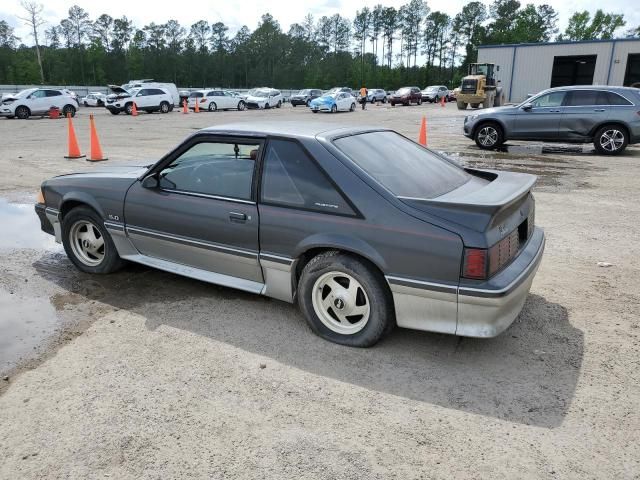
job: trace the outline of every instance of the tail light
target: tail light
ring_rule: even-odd
[[[487,249],[465,248],[464,253],[463,269],[462,276],[466,278],[475,279],[483,279],[487,278]]]
[[[207,99],[204,97],[200,100],[200,103],[205,103]]]

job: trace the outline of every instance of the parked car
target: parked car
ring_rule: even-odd
[[[321,96],[322,95],[322,91],[318,89],[302,89],[297,94],[290,96],[290,102],[292,106],[302,105],[309,106],[311,101]]]
[[[333,93],[327,93],[315,99],[310,102],[310,108],[313,113],[316,113],[320,111],[335,113],[339,111],[354,111],[356,107],[356,98],[349,93],[345,92],[335,92]]]
[[[386,103],[387,101],[387,94],[385,90],[381,89],[372,89],[368,90],[367,100],[372,103],[379,102]]]
[[[159,88],[164,90],[170,95],[172,100],[171,105],[173,106],[177,106],[181,105],[181,96],[177,89],[176,85],[173,83],[161,82],[157,82],[152,79],[143,79],[141,80],[132,80],[122,86],[125,90],[129,91],[135,88]]]
[[[106,99],[106,95],[102,93],[98,92],[89,92],[86,96],[82,98],[80,102],[85,106],[101,107],[105,105]]]
[[[238,97],[234,96],[227,92],[222,90],[198,90],[190,93],[188,100],[188,108],[194,110],[197,101],[200,109],[211,111],[233,109],[244,110],[246,106],[245,101]]]
[[[456,89],[454,89],[448,91],[447,101],[451,102],[455,102],[457,93]]]
[[[408,106],[413,103],[420,105],[422,104],[422,97],[420,89],[417,87],[403,87],[398,90],[391,96],[390,101],[391,105],[394,106],[397,104],[400,104]]]
[[[74,117],[79,105],[76,95],[65,89],[31,88],[22,91],[14,95],[4,97],[1,102],[0,107],[0,115],[9,118],[13,118],[26,119],[33,115],[43,115],[49,112],[52,107],[58,108],[65,116],[69,114]]]
[[[133,103],[135,102],[137,110],[149,113],[157,111],[161,113],[169,113],[173,108],[173,98],[164,88],[154,87],[134,88],[128,91],[121,87],[113,85],[109,86],[114,93],[108,96],[106,102],[105,106],[112,114],[116,115],[123,111],[127,114],[131,114],[133,110]]]
[[[595,149],[602,154],[609,155],[622,153],[628,144],[640,143],[640,90],[627,87],[596,86],[572,86],[548,89],[516,106],[506,106],[479,110],[466,117],[464,123],[464,135],[473,139],[481,149],[494,149],[508,140],[530,140],[556,142],[593,142]]]
[[[504,331],[518,315],[523,306],[543,252],[544,232],[535,226],[532,190],[536,177],[528,174],[465,168],[391,130],[380,128],[347,127],[315,122],[226,124],[200,130],[152,166],[116,166],[46,179],[35,207],[42,229],[62,243],[71,262],[83,273],[106,274],[121,268],[125,260],[289,302],[297,301],[312,330],[327,340],[357,347],[371,346],[396,326],[473,337],[492,337]]]
[[[449,92],[448,88],[445,86],[429,86],[421,91],[421,95],[422,101],[428,102],[432,103],[441,101],[441,98],[445,98],[445,101],[448,100]]]
[[[272,107],[281,108],[283,101],[282,95],[280,91],[272,88],[260,88],[262,89],[257,89],[250,95],[245,100],[247,108],[256,109],[268,109]]]

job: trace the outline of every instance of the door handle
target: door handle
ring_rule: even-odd
[[[549,113],[559,113],[562,111],[558,110],[549,110]]]
[[[240,223],[245,223],[247,219],[247,215],[243,213],[234,212],[230,212],[229,214],[229,218],[231,222]]]
[[[604,112],[607,110],[603,109],[594,109],[594,112]]]

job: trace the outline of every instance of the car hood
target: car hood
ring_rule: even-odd
[[[253,102],[258,103],[265,102],[269,99],[267,97],[249,96],[247,96],[246,99],[249,102]]]
[[[143,175],[155,162],[138,162],[135,164],[126,164],[103,166],[93,169],[87,172],[80,172],[61,175],[53,178],[70,178],[74,177],[83,178],[97,177],[104,178],[128,178],[135,179]]]
[[[335,99],[334,99],[330,97],[319,97],[313,100],[312,99],[312,103],[321,104],[329,104],[334,103]]]

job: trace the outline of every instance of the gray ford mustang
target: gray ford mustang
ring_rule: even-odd
[[[36,209],[43,230],[62,242],[71,261],[83,272],[110,273],[129,261],[290,302],[297,301],[313,331],[325,339],[351,346],[370,347],[395,326],[474,337],[492,337],[504,331],[521,312],[544,249],[544,231],[534,226],[534,201],[531,191],[537,177],[526,174],[464,168],[390,130],[378,128],[340,128],[320,123],[249,123],[201,129],[152,166],[115,167],[55,177],[44,182]]]

